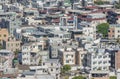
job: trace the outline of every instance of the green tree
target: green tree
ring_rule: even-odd
[[[19,51],[20,50],[16,50],[15,52],[14,50],[14,54],[17,55],[18,55]]]
[[[93,2],[98,5],[109,4],[109,2],[108,1],[96,0],[98,1]]]
[[[21,51],[17,50],[15,52],[14,50],[15,57],[14,57],[17,61],[18,57],[18,53]]]
[[[117,79],[117,77],[115,76],[110,76],[110,79]]]
[[[71,79],[87,79],[85,77],[81,76],[76,76]]]
[[[100,0],[93,2],[98,5],[100,5],[104,4],[104,2]]]
[[[70,69],[71,71],[71,66],[69,65],[64,65],[62,69],[62,73],[65,73],[69,71]]]
[[[97,25],[96,29],[97,27],[97,32],[103,34],[103,37],[107,37],[105,36],[108,35],[109,24],[107,23],[104,23]]]

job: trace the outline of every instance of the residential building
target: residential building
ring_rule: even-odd
[[[97,12],[93,13],[95,12],[92,13],[86,12],[86,15],[83,15],[79,17],[82,21],[86,21],[87,22],[92,26],[94,27],[92,28],[96,28],[97,25],[103,23],[107,23],[106,14],[105,14],[101,12]]]
[[[80,40],[81,36],[82,38],[83,32],[82,30],[72,30],[71,33],[71,38],[76,40]]]
[[[14,57],[14,53],[10,51],[6,50],[0,50],[0,71],[7,72],[11,67],[12,69],[12,61]]]
[[[8,50],[13,51],[13,52],[21,50],[21,41],[17,40],[15,37],[11,36],[10,38],[9,36],[7,40],[3,42],[3,47]]]
[[[26,17],[28,18],[26,19],[28,23],[28,25],[41,25],[46,24],[45,17],[40,16],[42,17],[35,17],[35,18],[28,16],[30,17]]]
[[[8,0],[0,0],[0,4],[3,4],[11,2]]]
[[[25,71],[18,76],[17,76],[17,79],[30,79],[31,78],[31,79],[56,79],[54,77],[48,74],[48,72],[46,72],[47,70],[46,67],[37,67],[35,65],[34,70],[36,70],[36,71]],[[33,67],[32,67],[33,70]],[[35,67],[36,67],[36,68]]]
[[[87,66],[90,67],[91,71],[109,71],[109,68],[111,64],[110,63],[110,55],[109,57],[110,54],[109,53],[104,50],[106,49],[96,49],[98,50],[94,49],[92,49],[88,52],[90,53],[87,53]]]
[[[34,17],[32,18],[36,17],[39,17],[39,13],[37,9],[38,8],[25,8],[23,14],[24,17],[26,17],[26,19],[30,17]]]
[[[71,33],[70,33],[66,31],[60,30],[59,26],[58,28],[57,26],[56,29],[52,31],[50,31],[48,35],[50,36],[53,35],[51,36],[56,37],[62,39],[70,39],[71,37]]]
[[[40,50],[40,55],[41,59],[40,57],[41,64],[40,62],[41,65],[43,61],[47,61],[49,58],[50,60],[49,56],[49,52],[45,50],[41,51]]]
[[[46,59],[48,60],[44,60],[41,65],[42,66],[30,66],[28,71],[25,71],[18,76],[17,79],[30,79],[28,78],[37,79],[60,79],[60,68],[61,70],[60,66],[61,67],[60,63],[58,59]]]
[[[117,73],[117,79],[119,79],[120,77],[120,70],[118,68]]]
[[[60,48],[60,44],[59,44],[53,43],[55,44],[51,44],[49,47],[50,58],[58,58],[58,51],[61,47]]]
[[[22,23],[22,22],[19,16],[18,17],[16,12],[1,12],[0,14],[0,18],[4,19],[6,21],[2,22],[6,25],[2,26],[6,28],[7,28],[10,35],[14,35],[14,32],[16,28],[20,28],[19,27]],[[4,22],[5,22],[6,23],[4,23]]]
[[[115,69],[116,70],[118,70],[120,67],[119,57],[120,55],[120,50],[109,50],[110,55],[111,59],[111,67]]]
[[[73,26],[76,30],[77,28],[77,23],[78,25],[77,16],[63,16],[65,17],[61,17],[60,20],[60,26]]]
[[[89,24],[89,21],[88,23],[86,22],[82,22],[81,21],[80,26],[79,28],[82,30],[82,37],[88,39],[92,39],[92,40],[96,39],[96,28]]]
[[[108,38],[112,39],[116,38],[114,39],[120,38],[120,24],[111,24],[109,28],[108,34]]]
[[[90,78],[99,79],[110,79],[109,72],[107,71],[95,71],[94,73],[94,71],[90,73],[90,77],[88,78],[92,79]]]
[[[23,45],[22,48],[22,64],[25,65],[39,65],[40,63],[39,64],[40,60],[40,50],[42,49],[41,45],[38,44],[40,43],[27,43]]]
[[[70,48],[69,47],[65,48],[59,49],[59,57],[62,65],[76,65],[76,55],[74,54],[76,54],[75,50],[72,49],[74,48]]]
[[[55,79],[60,79],[61,66],[59,60],[57,59],[49,59],[45,61],[43,61],[42,66],[48,67],[48,71],[50,75],[54,76]]]
[[[115,68],[116,70],[120,69],[120,63],[119,59],[120,55],[120,51],[119,50],[116,54],[115,52]],[[111,60],[112,60],[112,59],[111,58]]]
[[[79,65],[80,67],[84,67],[86,63],[85,58],[86,58],[87,50],[86,52],[84,48],[77,48],[76,51],[77,52],[76,55],[76,61],[77,59],[76,64]]]

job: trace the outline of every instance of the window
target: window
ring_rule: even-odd
[[[42,64],[45,65],[45,63]]]
[[[66,60],[66,63],[69,63],[69,60]]]
[[[53,71],[53,69],[50,70]]]
[[[68,58],[68,55],[66,55],[66,58]]]
[[[93,64],[96,64],[96,62],[93,62]]]
[[[118,30],[118,33],[120,33],[120,30]]]
[[[53,63],[51,63],[51,66],[53,66]]]
[[[100,58],[102,58],[102,56],[97,57]]]
[[[120,35],[117,36],[120,37]]]
[[[107,58],[106,54],[104,57],[103,55],[103,58]]]
[[[103,61],[99,61],[98,64],[101,64],[102,62]]]
[[[6,35],[3,36],[6,37]]]
[[[70,56],[73,57],[73,55]]]
[[[58,70],[58,68],[55,69]]]
[[[97,58],[95,57],[97,56],[93,56],[93,59]]]

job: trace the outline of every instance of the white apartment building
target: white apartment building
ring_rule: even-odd
[[[46,24],[46,21],[45,20],[41,20],[43,19],[38,17],[36,18],[32,18],[34,17],[30,16],[25,19],[28,21],[28,25],[35,25]]]
[[[118,69],[117,72],[117,79],[120,79],[120,69]]]
[[[40,55],[41,59],[40,57],[41,63],[44,61],[48,60],[49,58],[49,52],[47,51],[40,51]]]
[[[11,2],[8,0],[0,0],[0,4],[5,4]]]
[[[89,38],[93,39],[95,35],[94,34],[94,29],[91,27],[83,27],[83,38]]]
[[[8,72],[6,71],[11,68],[12,68],[12,61],[14,57],[14,53],[10,51],[6,50],[0,50],[0,71]]]
[[[90,49],[87,54],[87,65],[91,70],[92,71],[109,71],[110,63],[110,55],[109,57],[110,54],[109,53],[104,50],[106,49],[96,49],[98,50],[94,49]]]
[[[43,61],[42,66],[48,67],[47,68],[47,69],[50,75],[54,76],[55,79],[60,79],[60,77],[61,65],[59,61],[59,59],[49,59],[45,61]]]
[[[60,63],[58,59],[47,59],[49,60],[44,60],[46,61],[42,62],[41,66],[32,66],[28,67],[30,68],[30,71],[26,71],[21,74],[16,78],[19,79],[60,79],[60,73],[61,67]]]
[[[83,38],[90,39],[95,39],[96,37],[96,28],[95,28],[92,26],[87,22],[81,22],[80,25],[82,30],[83,36],[82,34]]]
[[[62,65],[75,65],[76,63],[76,59],[75,61],[76,58],[75,53],[76,53],[73,49],[73,48],[66,47],[66,48],[59,49],[59,57]]]
[[[18,75],[16,79],[55,79],[53,75],[52,77],[49,73],[48,74],[47,67],[43,66],[30,66],[30,70],[35,70],[33,71],[25,71],[22,73]]]
[[[42,49],[41,45],[40,45],[37,43],[27,43],[23,45],[22,48],[22,64],[27,65],[38,65],[40,60],[40,54],[39,54],[41,49]]]
[[[56,37],[62,39],[70,39],[71,37],[71,33],[68,32],[60,29],[59,27],[55,27],[55,29],[50,31],[49,34],[49,35],[53,35],[53,37]]]
[[[96,26],[99,24],[103,23],[107,23],[106,14],[100,13],[91,13],[93,14],[88,14],[87,17],[87,23],[88,21],[90,25],[93,26],[94,29],[96,29]]]

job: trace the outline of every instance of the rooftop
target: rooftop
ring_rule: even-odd
[[[10,51],[5,49],[1,49],[3,50],[0,50],[0,53],[13,53]]]

